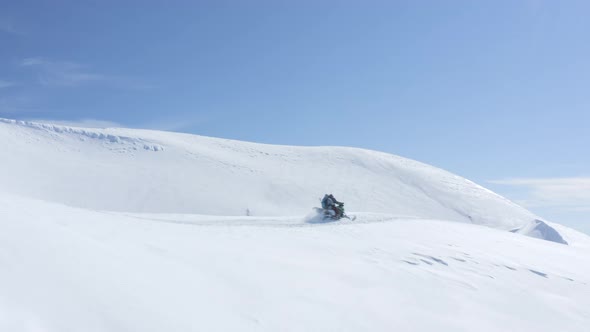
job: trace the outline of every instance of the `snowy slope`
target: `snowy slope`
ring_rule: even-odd
[[[345,222],[314,224],[297,217],[226,217],[156,214],[137,214],[92,211],[0,194],[0,331],[90,332],[159,331],[533,331],[586,331],[590,322],[589,248],[568,246],[470,224],[420,219],[401,218],[384,214],[360,214],[356,223]]]
[[[434,167],[385,153],[344,147],[303,147],[266,145],[167,132],[125,129],[87,129],[0,119],[0,142],[3,158],[0,180],[4,192],[85,208],[114,211],[163,213],[192,213],[216,215],[245,215],[247,210],[258,216],[303,215],[319,204],[318,198],[328,191],[346,203],[348,211],[365,211],[386,213],[402,216],[459,221],[519,232],[561,243],[568,242],[555,229],[527,210],[465,179]]]
[[[88,332],[167,331],[187,332],[198,331],[536,331],[587,331],[590,324],[590,238],[558,224],[549,224],[519,206],[467,180],[431,166],[383,153],[351,148],[274,146],[164,132],[124,129],[85,129],[0,119],[0,331]],[[308,213],[324,192],[333,192],[358,218],[354,221],[322,222]],[[542,241],[508,231],[512,231],[552,241]]]

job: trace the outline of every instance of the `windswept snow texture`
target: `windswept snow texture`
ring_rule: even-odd
[[[87,129],[0,119],[0,142],[3,154],[0,181],[5,192],[89,209],[151,213],[191,213],[215,215],[255,215],[259,216],[306,215],[324,193],[331,192],[340,200],[346,202],[348,211],[367,211],[431,219],[438,219],[478,224],[508,231],[512,230],[536,237],[565,244],[567,240],[537,216],[502,197],[465,179],[440,169],[407,159],[385,153],[345,147],[303,147],[267,145],[175,133],[126,129]]]

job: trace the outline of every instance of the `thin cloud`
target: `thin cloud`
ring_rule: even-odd
[[[7,81],[1,80],[0,81],[0,89],[12,87],[16,85],[14,82]]]
[[[117,75],[109,75],[95,72],[87,65],[69,61],[55,61],[40,57],[24,58],[20,63],[21,67],[31,68],[35,73],[38,84],[50,87],[77,87],[92,84],[100,84],[114,88],[121,89],[146,90],[153,88],[153,86],[141,80],[136,78]]]
[[[90,71],[87,66],[73,62],[65,61],[54,61],[36,57],[23,59],[20,64],[21,66],[35,68],[37,71],[37,75],[38,83],[42,85],[49,86],[76,87],[91,82],[102,81],[106,79],[106,76],[96,73]]]
[[[22,60],[20,64],[23,66],[27,66],[44,65],[48,63],[49,62],[41,58],[26,58]]]
[[[558,207],[570,211],[590,211],[590,177],[570,177],[568,178],[522,178],[508,179],[489,181],[490,183],[509,186],[513,187],[524,188],[526,191],[525,197],[517,201],[521,204],[528,207]]]

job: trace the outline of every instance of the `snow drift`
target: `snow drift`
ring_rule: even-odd
[[[303,215],[319,203],[318,198],[328,191],[347,203],[347,211],[368,211],[423,218],[438,219],[478,224],[508,231],[514,231],[561,243],[568,243],[554,228],[527,210],[494,193],[463,178],[432,166],[389,154],[361,149],[340,147],[304,147],[267,145],[176,133],[128,129],[91,129],[0,119],[0,144],[4,155],[0,180],[4,191],[25,196],[84,208],[115,211],[165,213],[194,213],[216,215],[245,215],[247,210],[252,215]]]

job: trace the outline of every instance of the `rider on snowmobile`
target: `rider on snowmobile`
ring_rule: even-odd
[[[335,218],[339,219],[342,215],[342,209],[339,208],[343,203],[336,200],[336,198],[331,194],[325,194],[321,202],[322,206],[323,209],[328,210],[333,210],[335,213]]]

